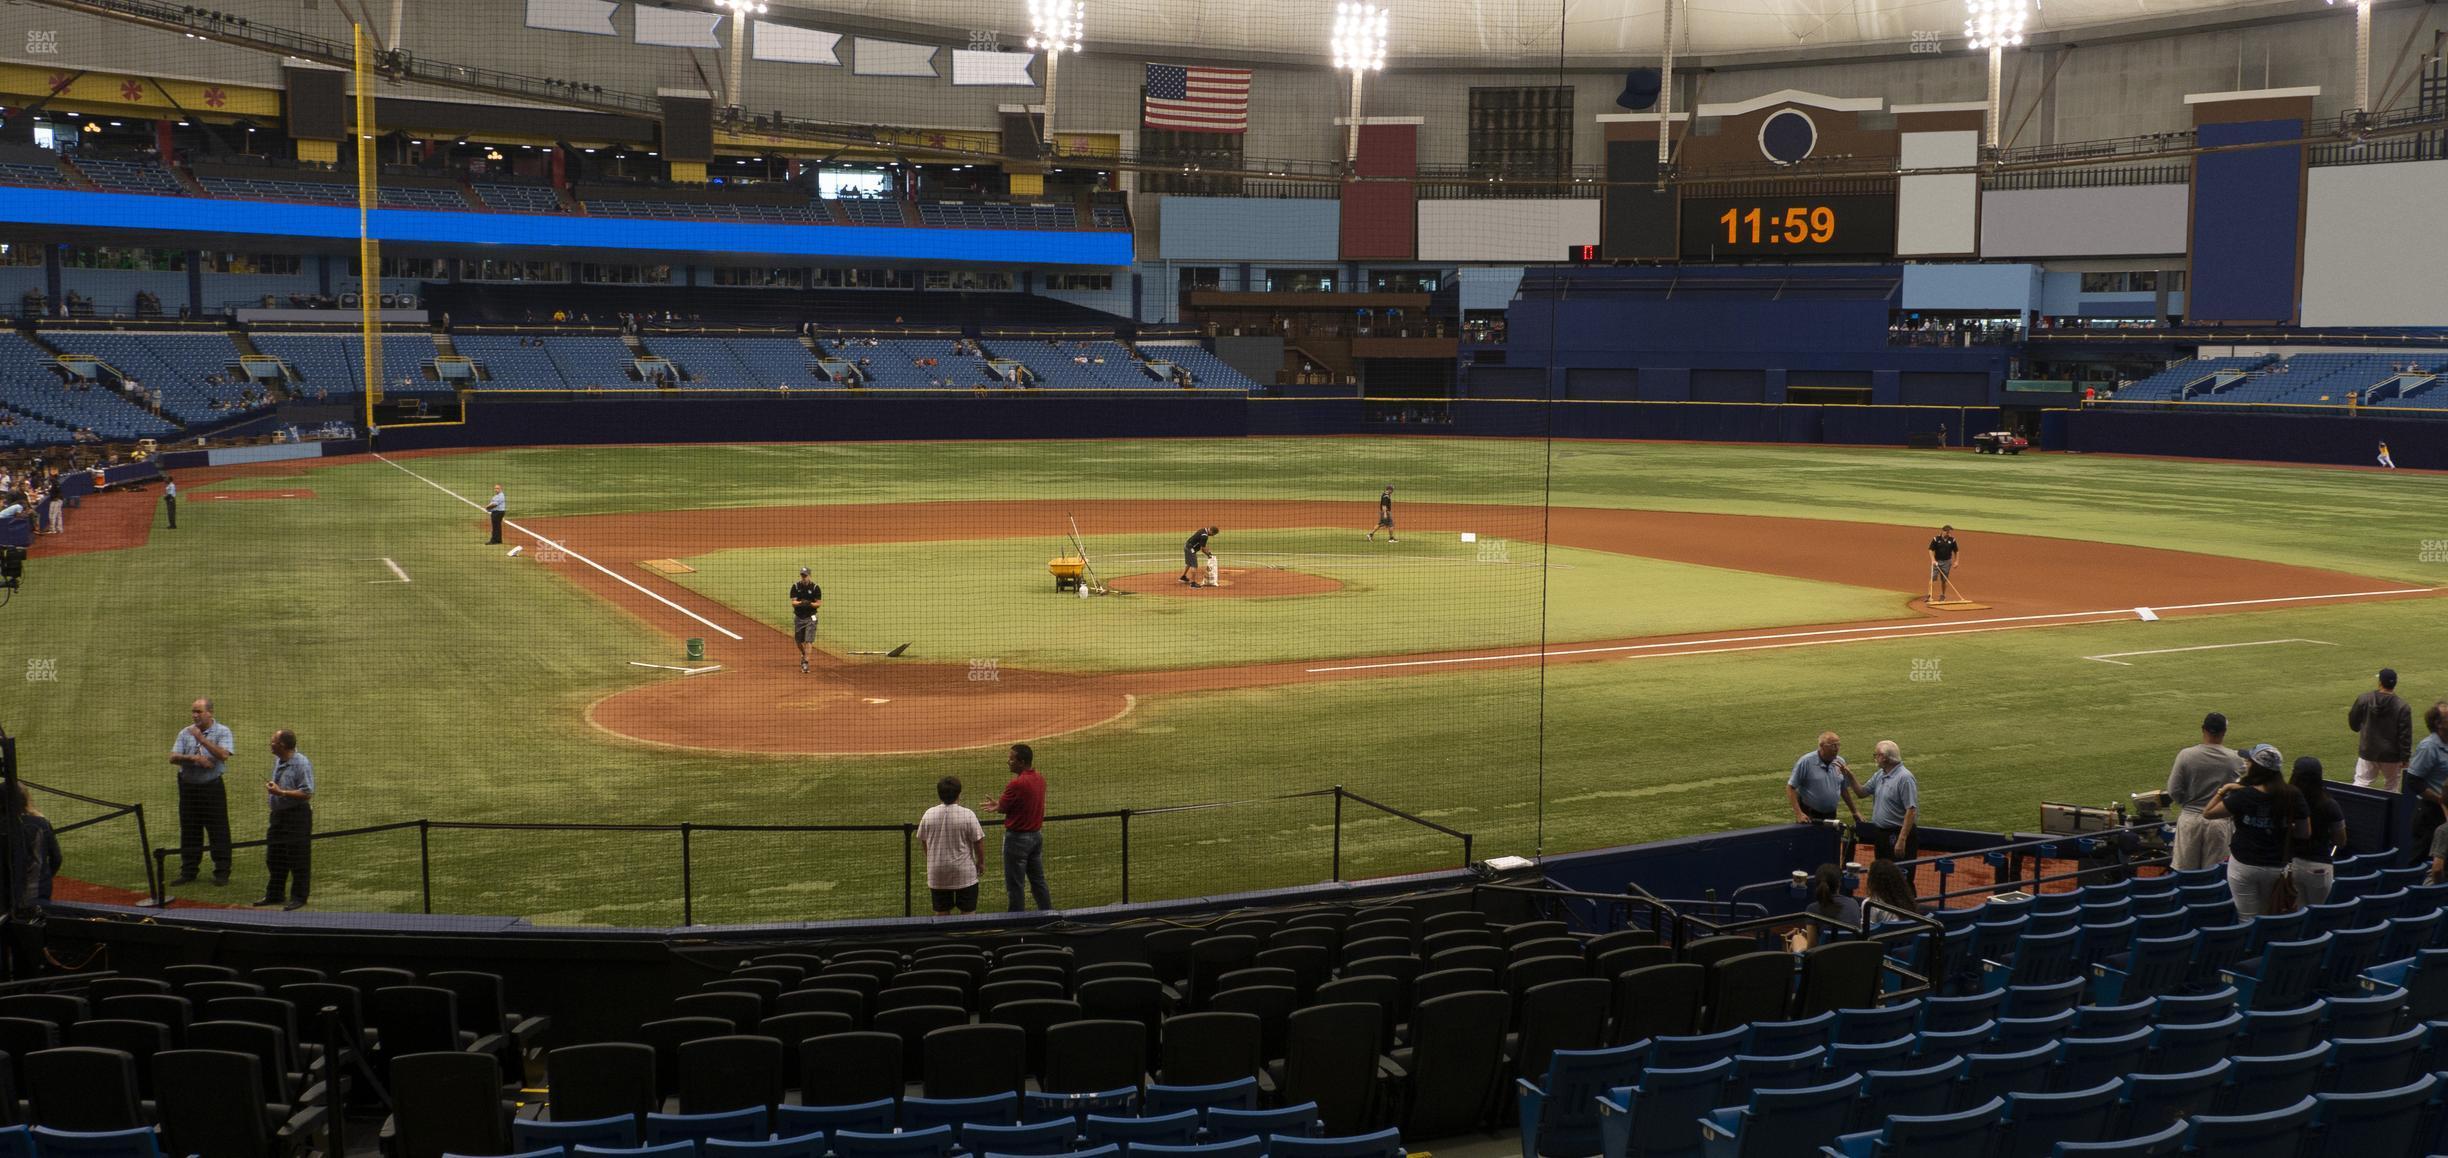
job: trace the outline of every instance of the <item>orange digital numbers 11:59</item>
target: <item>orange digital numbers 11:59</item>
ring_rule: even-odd
[[[1825,245],[1836,235],[1837,214],[1833,206],[1789,206],[1780,212],[1758,207],[1728,209],[1717,218],[1725,230],[1724,241],[1727,246],[1792,245]]]

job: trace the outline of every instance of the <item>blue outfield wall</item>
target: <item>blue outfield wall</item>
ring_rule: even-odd
[[[390,209],[368,213],[368,228],[382,242],[762,255],[777,257],[906,259],[995,264],[1128,266],[1135,255],[1129,232],[916,228],[883,226],[783,225]],[[357,240],[359,210],[349,207],[7,187],[0,187],[0,221],[9,224],[292,239]]]
[[[2365,411],[2357,417],[2257,413],[2142,410],[2099,406],[2043,414],[2042,449],[2079,452],[2192,457],[2350,466],[2375,466],[2378,443],[2387,442],[2398,467],[2448,471],[2448,446],[2439,437],[2448,427],[2438,420],[2378,417],[2386,411]]]
[[[1582,438],[1900,446],[1945,427],[1950,443],[1961,446],[1966,433],[1996,428],[2001,416],[1994,408],[1477,400],[1454,401],[1451,425],[1388,425],[1378,412],[1399,403],[1346,398],[1247,399],[1239,395],[996,393],[984,396],[818,393],[717,397],[629,392],[602,394],[479,391],[470,396],[464,423],[386,428],[379,439],[384,449],[527,445],[761,441],[1015,440],[1082,438],[1221,438],[1298,435],[1396,435]]]

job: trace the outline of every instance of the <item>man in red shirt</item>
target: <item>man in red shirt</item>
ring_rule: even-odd
[[[1044,870],[1041,831],[1044,818],[1045,783],[1033,766],[1033,751],[1028,744],[1013,744],[1009,752],[1009,768],[1013,775],[1000,797],[985,807],[1003,817],[1004,831],[1002,854],[1009,911],[1025,911],[1022,883],[1024,877],[1040,911],[1053,909]]]

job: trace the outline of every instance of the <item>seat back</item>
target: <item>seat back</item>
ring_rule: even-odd
[[[1914,1068],[1874,1069],[1864,1072],[1862,1114],[1869,1121],[1881,1120],[1890,1115],[1931,1116],[1944,1114],[1953,1108],[1956,1092],[1969,1065],[1962,1057],[1955,1057],[1936,1064]]]
[[[395,1130],[393,1158],[441,1158],[446,1154],[483,1154],[507,1152],[509,1111],[501,1099],[502,1085],[499,1061],[493,1055],[452,1051],[393,1055],[390,1066]]]
[[[776,1038],[753,1034],[732,1034],[685,1042],[678,1047],[680,1108],[689,1115],[712,1114],[747,1109],[768,1109],[782,1102],[784,1043]]]
[[[2227,1084],[2216,1102],[2217,1112],[2227,1114],[2262,1106],[2290,1106],[2309,1097],[2316,1088],[2334,1047],[2323,1041],[2297,1053],[2271,1056],[2236,1056],[2229,1059],[2232,1065]]]
[[[1281,1096],[1288,1102],[1315,1101],[1330,1133],[1345,1134],[1362,1130],[1375,1110],[1377,1059],[1376,1047],[1379,1013],[1376,1006],[1361,1002],[1310,1006],[1291,1015]]]
[[[1083,1019],[1050,1026],[1046,1033],[1045,1063],[1040,1082],[1042,1092],[1060,1094],[1089,1094],[1125,1088],[1135,1092],[1146,1080],[1148,1062],[1143,1029],[1137,1021],[1113,1019]]]
[[[1422,1005],[1411,1022],[1411,1089],[1401,1127],[1406,1136],[1437,1139],[1480,1127],[1505,1077],[1504,1047],[1511,1004],[1501,992],[1483,991],[1449,994]],[[1586,1015],[1604,1010],[1604,982],[1583,978],[1599,988],[1587,993],[1581,1011]],[[1575,981],[1557,981],[1540,988],[1574,985]],[[1596,1026],[1586,1037],[1594,1045]],[[1577,968],[1580,958],[1569,958]]]
[[[2317,1105],[2308,1095],[2293,1103],[2278,1103],[2282,1109],[2235,1115],[2200,1115],[2192,1119],[2192,1129],[2187,1140],[2188,1150],[2221,1158],[2294,1158]]]
[[[256,1155],[268,1152],[271,1140],[263,1108],[266,1100],[258,1058],[253,1054],[201,1049],[163,1051],[152,1059],[159,1091],[157,1099],[164,1143],[172,1153],[184,1155]]]
[[[139,1088],[134,1057],[121,1050],[71,1046],[37,1052],[21,1060],[21,1074],[33,1120],[66,1130],[85,1131],[125,1130],[146,1124],[139,1108]]]
[[[2058,1142],[2095,1142],[2107,1137],[2117,1111],[2122,1082],[2112,1075],[2106,1080],[2084,1089],[2052,1093],[2017,1092],[2009,1094],[1998,1137],[2000,1143],[1991,1158],[2048,1158]]]
[[[1754,1021],[1783,1019],[1789,1011],[1796,967],[1796,955],[1780,950],[1741,953],[1721,958],[1710,965],[1706,997],[1708,1027],[1715,1032],[1745,1026]]]
[[[1718,1106],[1734,1064],[1730,1057],[1707,1065],[1681,1068],[1652,1067],[1645,1071],[1639,1084],[1629,1090],[1628,1146],[1618,1146],[1613,1136],[1621,1127],[1611,1118],[1602,1119],[1602,1137],[1607,1153],[1668,1154],[1689,1151],[1696,1145],[1699,1135],[1698,1119]]]
[[[1823,943],[1802,954],[1793,1012],[1796,1017],[1809,1018],[1832,1010],[1870,1007],[1878,998],[1885,949],[1878,941],[1852,940]]]
[[[2374,1038],[2340,1038],[2333,1041],[2325,1090],[2340,1093],[2366,1093],[2395,1088],[2413,1079],[2420,1069],[2432,1031],[2428,1026],[2418,1026],[2394,1035]]]
[[[1637,969],[1622,974],[1614,980],[1610,1044],[1628,1044],[1653,1037],[1690,1034],[1698,1025],[1707,980],[1707,968],[1698,964],[1676,963]]]
[[[1201,1086],[1255,1077],[1261,1066],[1262,1025],[1257,1015],[1233,1012],[1200,1012],[1167,1018],[1163,1027],[1162,1080],[1169,1086]]]
[[[904,1085],[902,1068],[903,1042],[893,1034],[876,1031],[855,1031],[808,1039],[801,1044],[802,1102],[821,1105],[858,1105],[900,1098]]]
[[[546,1053],[551,1113],[556,1120],[580,1121],[622,1117],[635,1122],[659,1107],[655,1052],[651,1046],[632,1042],[603,1042],[561,1047]]]
[[[2123,1129],[2129,1134],[2152,1133],[2212,1109],[2233,1065],[2223,1058],[2196,1070],[2167,1073],[2131,1074],[2125,1078],[2121,1096]]]
[[[2419,1137],[2426,1111],[2436,1099],[2442,1081],[2434,1075],[2424,1073],[2408,1084],[2384,1090],[2315,1094],[2314,1128],[2318,1131],[2317,1149],[2306,1151],[2316,1158],[2358,1158],[2369,1155],[2415,1153],[2429,1140]]]
[[[1558,1050],[1553,1054],[1543,1081],[1534,1091],[1524,1091],[1519,1108],[1524,1149],[1529,1154],[1585,1155],[1595,1151],[1599,1134],[1597,1100],[1608,1091],[1633,1084],[1641,1076],[1648,1048],[1642,1043],[1591,1050]]]
[[[926,1098],[940,1100],[971,1099],[1022,1091],[1027,1081],[1027,1033],[1021,1026],[1002,1023],[957,1024],[928,1032],[923,1042],[923,1078]]]
[[[1759,1158],[1807,1153],[1845,1130],[1854,1113],[1863,1079],[1856,1073],[1825,1084],[1788,1088],[1758,1090],[1750,1095],[1738,1138],[1739,1154]]]
[[[1890,1115],[1880,1141],[1887,1153],[1925,1158],[1987,1158],[1990,1136],[2003,1118],[2004,1098],[1992,1097],[1961,1112],[1930,1116]]]

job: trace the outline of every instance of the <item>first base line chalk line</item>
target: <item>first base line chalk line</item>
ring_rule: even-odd
[[[1962,634],[2027,627],[2070,625],[2078,621],[2103,623],[2136,616],[2136,608],[2108,609],[1950,621],[1946,620],[1664,642],[1356,664],[1303,669],[1309,674],[1459,665],[1615,653],[1650,652],[1649,658],[1727,651],[1762,650],[1876,641],[1883,639]],[[2153,611],[2203,610],[2437,593],[2444,588],[2416,587],[2365,591],[2156,606]]]
[[[503,525],[534,538],[539,544],[553,548],[665,606],[686,616],[734,641],[741,640],[742,636],[617,573],[586,556],[506,518]],[[380,454],[374,454],[374,458],[477,510],[486,510],[483,506]]]
[[[2083,659],[2122,666],[2135,666],[2122,661],[2127,657],[2134,657],[2289,644],[2300,644],[2320,646],[2338,646],[2332,642],[2301,638],[2286,638],[2265,640],[2133,651],[2082,656]]]

